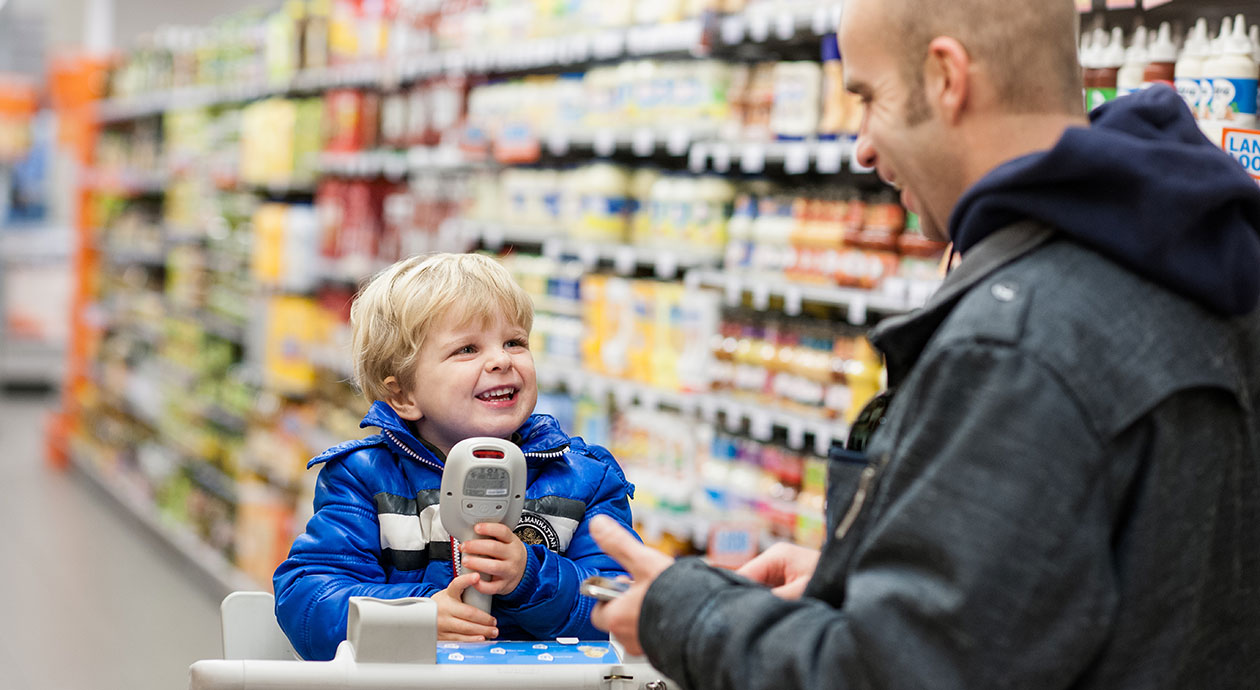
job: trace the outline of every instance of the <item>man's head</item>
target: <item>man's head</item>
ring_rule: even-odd
[[[1082,117],[1081,80],[1076,44],[1078,16],[1071,0],[849,0],[839,32],[847,84],[867,105],[857,153],[862,162],[877,168],[883,178],[902,188],[905,204],[921,215],[925,232],[944,240],[949,214],[961,193],[1004,155],[1044,143],[1047,131],[996,130],[997,123],[1014,119],[1051,121]]]
[[[533,302],[502,265],[490,258],[473,254],[441,254],[405,259],[379,273],[362,291],[351,308],[352,345],[355,381],[368,399],[386,401],[402,418],[415,422],[421,435],[445,451],[456,442],[470,436],[510,436],[532,411],[537,398],[536,378],[527,339],[533,322]]]

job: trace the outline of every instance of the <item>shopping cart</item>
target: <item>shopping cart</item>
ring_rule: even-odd
[[[350,599],[347,640],[342,642],[331,662],[301,661],[276,622],[273,595],[262,592],[235,592],[226,597],[221,606],[224,659],[196,661],[190,668],[190,690],[314,690],[330,688],[353,690],[666,690],[674,685],[641,658],[628,658],[616,642],[582,642],[564,639],[552,642],[438,643],[436,636],[436,604],[425,598],[390,600],[355,597]]]

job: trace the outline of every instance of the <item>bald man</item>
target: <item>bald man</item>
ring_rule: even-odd
[[[1075,45],[1077,18],[1071,0],[847,0],[840,34],[847,84],[866,104],[856,152],[920,214],[927,234],[952,241],[962,260],[923,310],[882,322],[870,336],[887,360],[890,388],[857,419],[846,447],[833,447],[829,461],[827,540],[820,552],[777,544],[734,574],[694,559],[673,560],[640,544],[610,521],[593,520],[591,534],[635,579],[625,596],[597,607],[592,619],[686,688],[799,688],[1066,689],[1255,688],[1260,676],[1260,478],[1260,190],[1235,162],[1202,136],[1174,91],[1158,86],[1084,114]]]

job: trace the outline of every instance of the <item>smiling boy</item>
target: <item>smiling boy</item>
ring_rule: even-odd
[[[378,427],[381,433],[337,445],[311,461],[309,466],[322,465],[315,494],[315,513],[275,574],[276,614],[283,629],[303,659],[329,660],[345,636],[349,596],[432,597],[438,606],[438,639],[464,641],[495,639],[606,638],[589,623],[593,601],[578,594],[581,579],[597,574],[614,576],[625,572],[596,546],[588,532],[589,517],[602,513],[629,527],[632,488],[607,450],[568,436],[551,416],[533,414],[538,387],[528,338],[534,315],[530,298],[495,260],[474,254],[441,254],[406,259],[378,274],[361,292],[351,310],[355,381],[373,405],[360,425]],[[525,509],[515,532],[497,522],[478,525],[477,532],[487,538],[456,545],[438,517],[440,479],[447,452],[462,439],[483,436],[510,439],[521,447],[529,467]],[[461,602],[462,593],[470,586],[495,598],[490,614]],[[464,565],[476,572],[453,578],[452,549],[459,548]]]

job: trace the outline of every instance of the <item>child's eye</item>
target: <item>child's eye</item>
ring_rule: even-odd
[[[465,345],[457,350],[454,354],[474,354],[476,351],[476,347],[472,345]]]
[[[524,339],[513,339],[506,342],[506,346],[510,348],[528,348],[528,342]]]

